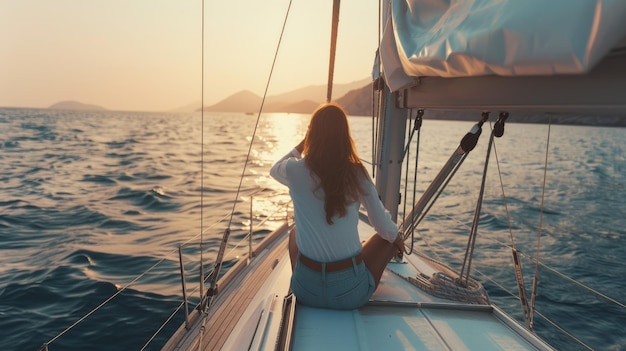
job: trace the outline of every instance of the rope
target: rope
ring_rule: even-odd
[[[414,123],[414,128],[418,130],[416,145],[416,160],[414,165],[413,188],[413,203],[415,203],[417,198],[417,178],[419,158],[419,149],[421,138],[421,130],[422,122],[423,110],[418,110]],[[413,225],[411,232],[411,244],[409,249],[405,254],[410,254],[414,251],[415,233],[415,229],[416,225]],[[408,236],[405,233],[405,240]]]
[[[373,82],[372,91],[372,148],[371,152],[372,162],[372,177],[375,178],[376,176],[376,170],[380,160],[381,151],[379,147],[380,142],[379,133],[379,126],[381,126],[381,114],[384,117],[382,113],[382,106],[383,96],[384,92],[376,85],[380,84],[380,78]]]
[[[421,135],[422,118],[424,110],[419,109],[414,118],[414,122],[412,130],[410,133],[405,150],[404,160],[410,160],[410,145],[416,132],[417,132],[416,148],[416,153],[413,172],[413,181],[412,204],[415,205],[417,196],[417,178],[419,159],[419,150]],[[416,223],[416,217],[411,216],[410,234],[411,238],[409,249],[405,250],[405,254],[410,255],[413,251],[414,247],[414,243]],[[406,214],[406,208],[408,197],[408,180],[409,162],[406,162],[405,175],[404,203],[403,214]],[[409,236],[409,230],[403,232],[403,236],[406,242]],[[408,227],[403,223],[401,227],[405,229]]]
[[[523,276],[521,270],[521,263],[518,257],[519,252],[516,248],[514,238],[512,232],[512,227],[504,189],[502,176],[495,144],[494,145],[494,150],[503,200],[508,225],[512,251],[518,283],[518,287],[521,301],[526,321],[531,330],[534,324],[533,317],[535,309],[535,300],[537,292],[537,288],[539,271],[539,259],[542,223],[546,185],[549,148],[551,121],[549,118],[547,142],[545,156],[543,182],[540,209],[540,217],[538,230],[537,247],[535,258],[535,269],[533,278],[530,304],[528,304],[523,283]]]
[[[472,304],[489,305],[490,301],[487,293],[482,284],[474,279],[469,278],[467,286],[460,286],[456,283],[459,278],[453,269],[444,264],[418,252],[414,253],[428,262],[438,270],[429,277],[420,272],[415,276],[405,276],[396,272],[389,268],[387,270],[402,278],[413,285],[434,296],[441,298]]]
[[[334,70],[336,51],[336,45],[338,28],[339,16],[340,4],[340,0],[333,0],[333,14],[332,18],[331,39],[330,51],[329,66],[328,81],[327,94],[327,98],[326,102],[330,102],[332,99],[332,91]]]
[[[539,271],[539,257],[541,245],[541,235],[543,219],[545,194],[547,177],[548,160],[551,130],[551,124],[552,120],[551,113],[548,117],[548,132],[546,146],[542,190],[540,210],[540,215],[538,227],[537,240],[537,246],[535,258],[535,270],[531,295],[531,318],[532,316],[532,312],[535,307],[535,300],[537,291],[537,284]]]
[[[522,312],[524,313],[524,317],[530,329],[532,329],[533,323],[533,316],[532,309],[528,306],[523,279],[523,275],[519,256],[520,252],[516,249],[515,242],[512,231],[512,226],[506,197],[504,189],[504,184],[496,146],[494,142],[493,147],[500,184],[501,191],[508,227],[511,244],[510,248],[512,253],[514,266],[514,272],[515,272],[519,295],[518,298],[522,306]]]
[[[373,84],[372,91],[372,100],[371,133],[371,157],[372,173],[372,177],[375,178],[376,176],[376,166],[378,162],[376,158],[377,152],[377,137],[378,139],[377,130],[379,112],[376,107],[379,106],[380,96],[380,91],[376,90],[375,86]]]
[[[497,167],[500,184],[503,203],[504,208],[506,216],[509,232],[509,234],[513,250],[515,247],[515,242],[512,231],[512,227],[511,218],[508,206],[507,197],[505,194],[504,186],[504,182],[502,176],[502,172],[500,166],[496,145],[495,142],[493,146],[494,152],[494,156],[496,160],[496,167]]]
[[[514,269],[519,295],[518,299],[519,299],[522,306],[522,310],[524,317],[529,329],[533,329],[534,319],[533,315],[534,307],[534,297],[532,297],[532,301],[529,305],[527,297],[521,263],[519,256],[520,252],[516,248],[514,238],[512,232],[512,227],[503,183],[504,184],[495,142],[494,142],[493,147],[500,184],[503,201],[509,232],[509,236],[511,240],[511,251],[513,259]],[[504,122],[508,116],[508,114],[501,113],[496,125],[492,130],[492,134],[494,134],[498,137],[501,137],[504,132]],[[536,285],[537,272],[533,281]],[[504,118],[501,124],[500,123],[503,116]]]
[[[407,127],[408,138],[404,139],[408,139],[403,155],[401,162],[405,164],[405,174],[404,176],[405,180],[404,185],[403,210],[403,214],[405,214],[408,200],[407,196],[408,188],[408,182],[407,182],[409,174],[409,164],[408,160],[410,160],[410,149],[409,147],[412,140],[414,130],[410,130]],[[413,197],[412,201],[413,205],[415,203],[415,199]],[[406,123],[410,124],[410,117]],[[409,111],[409,117],[412,113],[412,110]],[[399,227],[404,227],[404,222],[403,224]],[[413,183],[414,187],[415,189],[415,183]],[[417,156],[416,158],[416,164],[417,162]],[[407,160],[407,162],[403,161]]]

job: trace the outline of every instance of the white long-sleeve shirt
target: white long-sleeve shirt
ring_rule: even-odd
[[[361,186],[365,193],[360,195],[359,200],[348,205],[346,215],[342,217],[334,216],[332,225],[327,224],[324,204],[324,191],[318,187],[319,181],[306,164],[300,153],[294,148],[271,167],[270,175],[278,181],[288,187],[294,206],[294,213],[297,229],[296,242],[300,252],[311,259],[321,262],[330,262],[342,260],[358,254],[362,248],[359,238],[357,229],[360,205],[363,204],[368,214],[370,222],[381,237],[390,242],[394,242],[397,236],[398,226],[393,222],[389,213],[381,203],[374,185],[369,177],[362,177]]]

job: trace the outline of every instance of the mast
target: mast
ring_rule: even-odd
[[[402,175],[402,166],[406,129],[406,122],[407,110],[399,108],[395,102],[400,93],[391,93],[385,84],[382,91],[384,95],[382,100],[381,107],[382,115],[379,119],[379,131],[378,135],[379,139],[380,151],[377,165],[378,171],[375,184],[384,207],[390,212],[392,220],[397,221],[398,207],[400,203],[400,182]]]
[[[398,208],[400,201],[400,182],[402,175],[402,164],[404,152],[404,147],[406,131],[406,122],[407,110],[399,108],[397,102],[400,97],[400,92],[391,92],[388,86],[384,83],[381,75],[378,79],[381,83],[382,97],[379,108],[382,115],[378,120],[378,139],[376,144],[380,146],[380,150],[376,150],[377,155],[373,155],[376,162],[378,172],[376,176],[375,184],[381,200],[384,206],[390,213],[393,220],[397,222]],[[381,24],[387,21],[391,21],[390,10],[390,1],[386,0],[382,2]],[[378,65],[384,70],[380,57],[377,57]]]

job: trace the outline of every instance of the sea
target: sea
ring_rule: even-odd
[[[306,131],[309,115],[294,114],[192,113],[158,113],[4,108],[0,110],[0,351],[26,350],[159,350],[184,319],[181,263],[191,310],[198,301],[200,267],[211,272],[224,231],[231,233],[221,274],[288,216],[288,191],[267,175],[272,163],[298,143]],[[491,122],[487,122],[476,149],[472,151],[413,233],[414,248],[458,269],[463,259],[476,210],[480,207],[471,272],[486,287],[492,302],[524,325],[511,250],[519,251],[526,295],[535,302],[533,330],[558,350],[626,350],[626,200],[626,128],[507,123],[503,137],[494,139],[494,148],[488,153]],[[436,120],[426,117],[419,131],[407,128],[409,142],[401,190],[400,218],[427,187],[474,123]],[[377,172],[371,161],[373,138],[378,134],[370,117],[349,117],[352,133],[362,160],[375,178]],[[483,201],[478,201],[484,175]]]

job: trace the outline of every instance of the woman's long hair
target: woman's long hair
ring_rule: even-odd
[[[318,187],[323,189],[325,196],[325,205],[326,219],[329,224],[333,224],[332,218],[336,215],[343,217],[347,214],[346,206],[359,199],[359,194],[362,190],[359,185],[361,177],[367,176],[367,172],[359,158],[349,129],[346,113],[339,105],[332,103],[326,103],[317,108],[312,115],[305,139],[303,152],[305,156],[305,163],[320,180]]]

